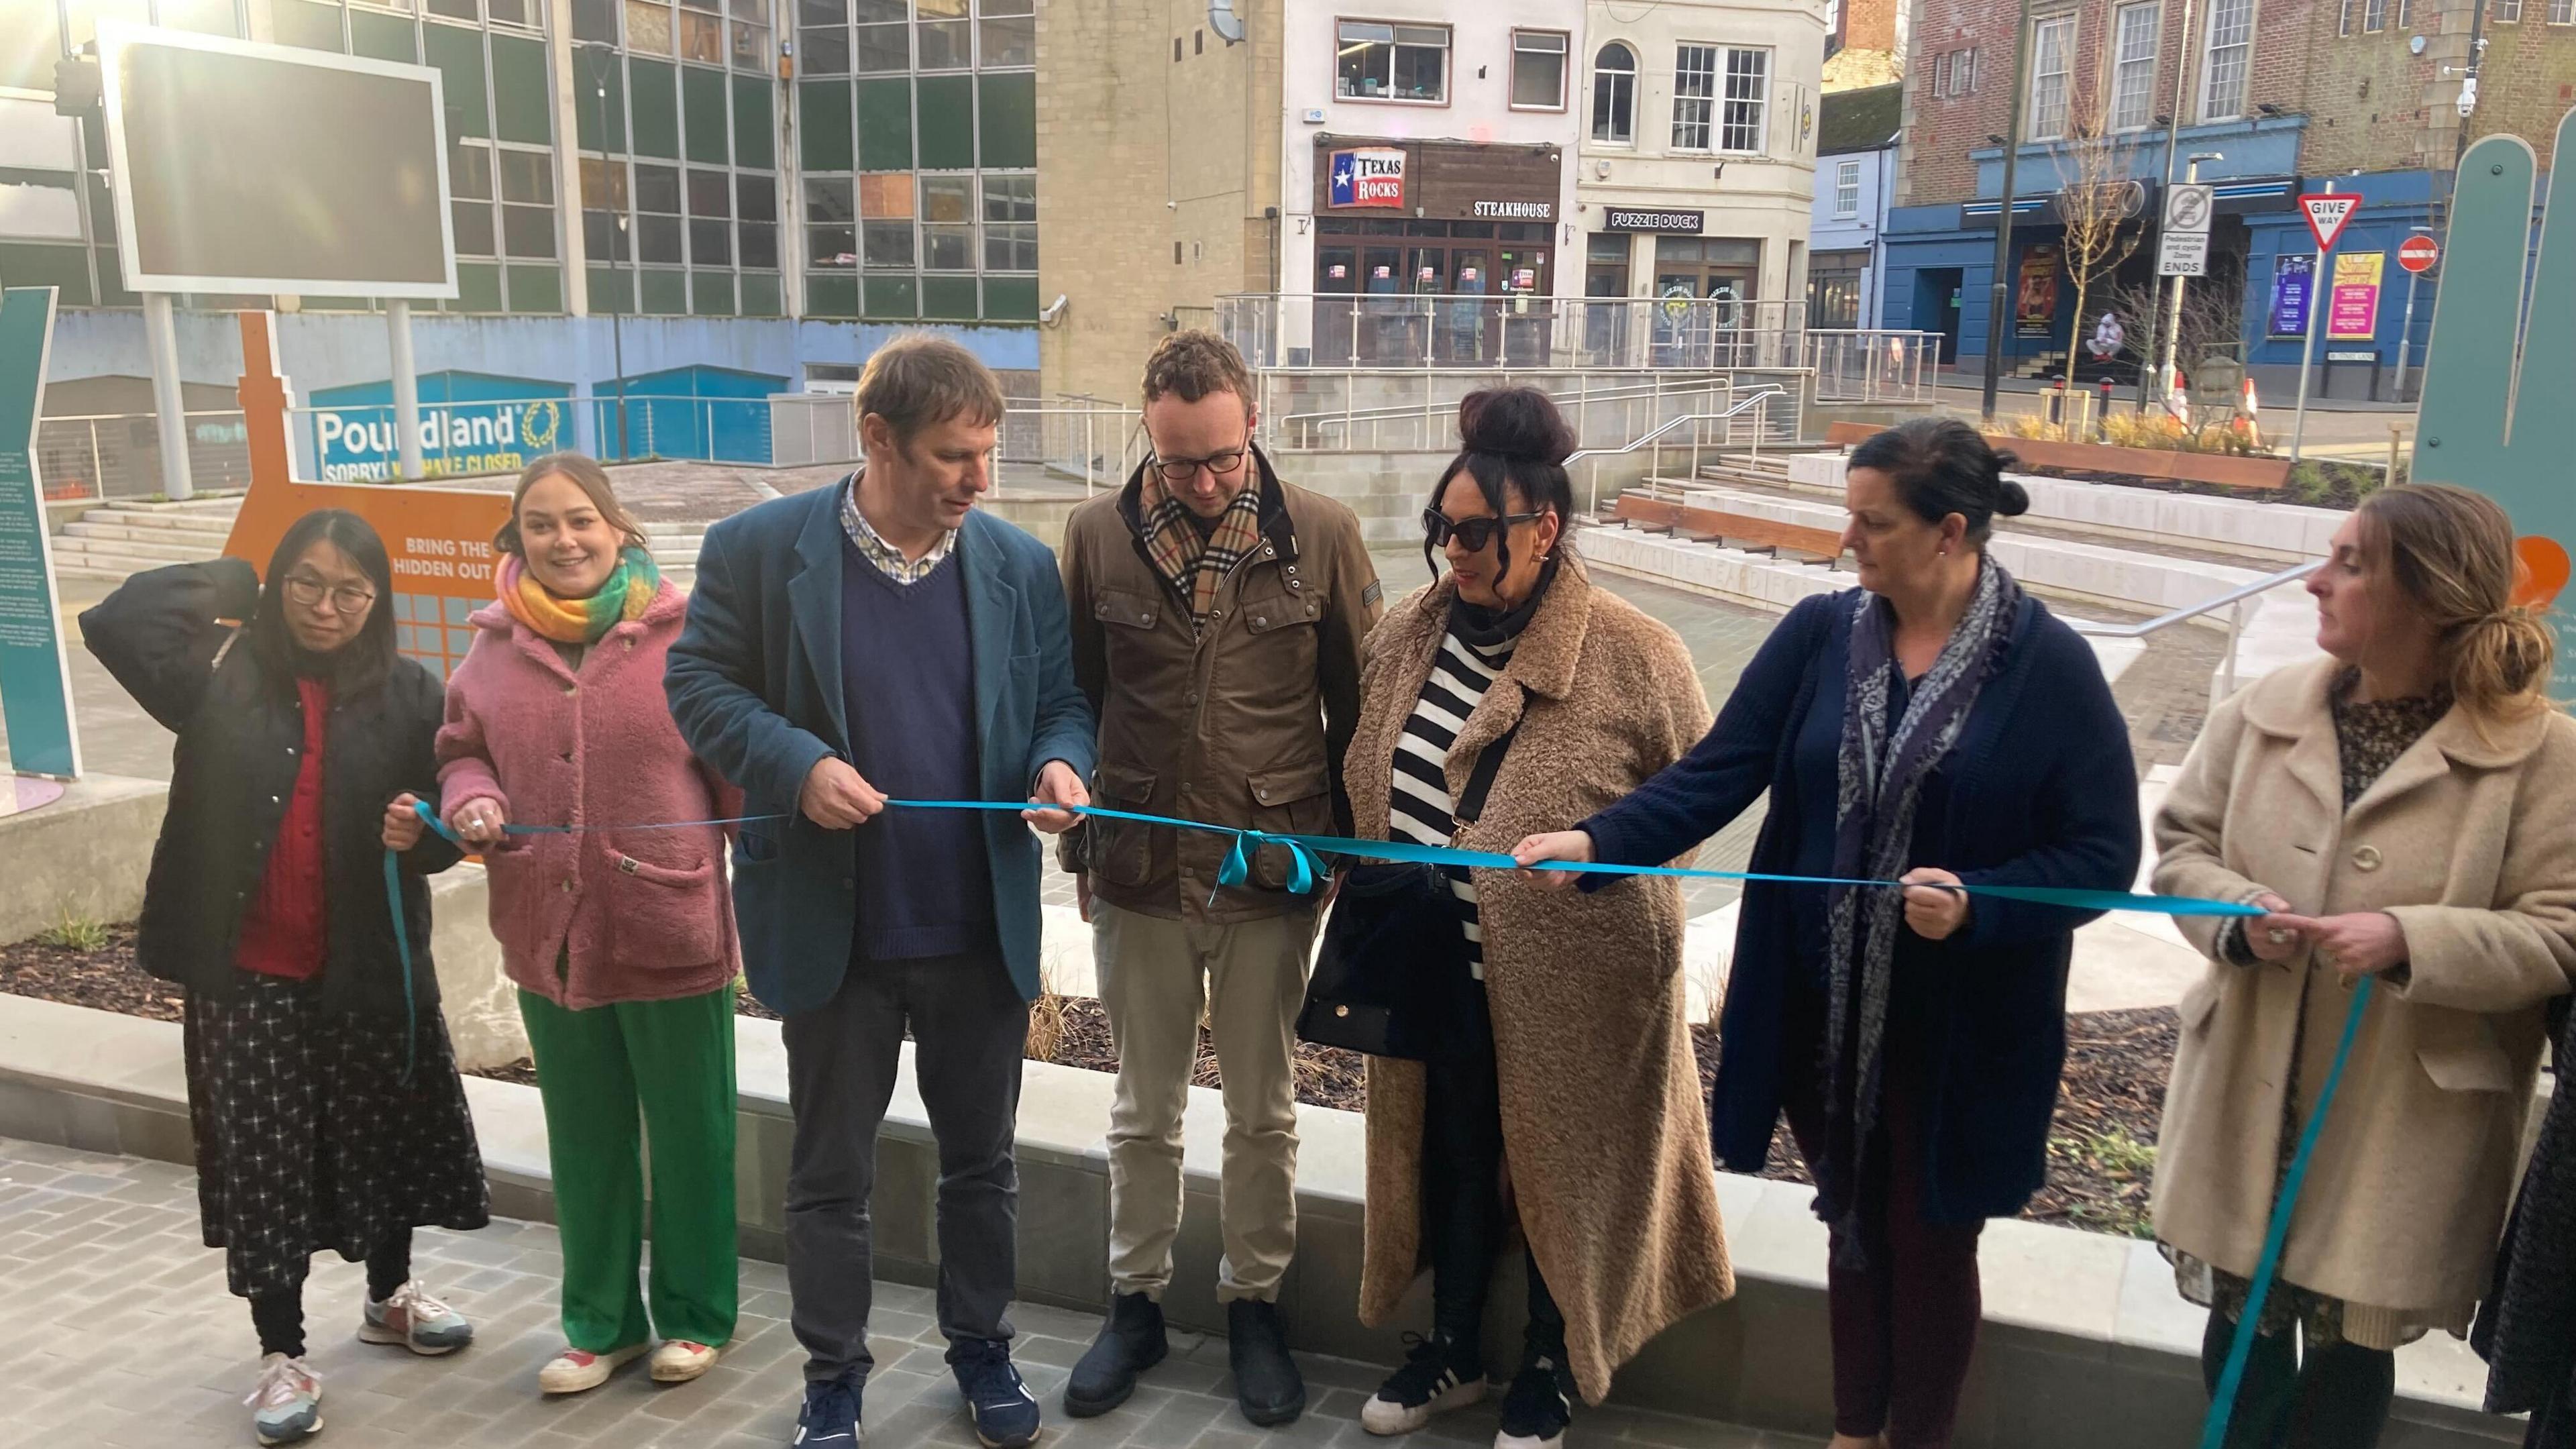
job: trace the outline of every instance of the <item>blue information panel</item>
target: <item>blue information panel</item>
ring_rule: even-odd
[[[11,767],[18,773],[71,778],[80,770],[67,658],[64,652],[42,495],[34,469],[34,431],[40,413],[56,299],[55,288],[39,287],[0,291],[0,719],[5,719]]]

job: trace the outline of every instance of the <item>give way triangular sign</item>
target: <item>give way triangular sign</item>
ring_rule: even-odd
[[[2360,198],[2357,194],[2326,194],[2301,195],[2300,204],[2320,252],[2329,251],[2358,205]]]

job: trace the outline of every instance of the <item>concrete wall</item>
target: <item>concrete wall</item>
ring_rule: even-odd
[[[127,922],[139,914],[152,846],[167,807],[167,784],[110,775],[92,775],[70,784],[61,799],[30,812],[0,816],[0,861],[6,861],[5,888],[0,888],[0,944],[21,941],[71,919],[95,922]]]
[[[1206,7],[1188,0],[1137,0],[1130,4],[1042,4],[1038,18],[1037,165],[1047,244],[1040,251],[1040,302],[1068,299],[1060,321],[1036,334],[1042,395],[1083,394],[1132,405],[1145,355],[1172,326],[1210,326],[1216,296],[1269,289],[1276,218],[1263,213],[1279,206],[1280,58],[1284,42],[1281,0],[1245,0],[1234,7],[1248,29],[1245,42],[1230,45],[1208,28]]]

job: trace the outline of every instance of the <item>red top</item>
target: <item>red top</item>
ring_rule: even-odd
[[[241,968],[266,975],[306,981],[319,975],[324,967],[327,936],[322,839],[322,770],[325,728],[331,702],[327,688],[315,680],[299,678],[297,684],[303,719],[303,738],[295,783],[258,886],[242,919],[235,958]]]

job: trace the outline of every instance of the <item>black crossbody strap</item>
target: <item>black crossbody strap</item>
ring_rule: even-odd
[[[1488,795],[1509,745],[1526,717],[1525,713],[1523,718],[1486,746],[1479,754],[1464,791],[1452,811],[1455,824],[1462,829],[1480,818]]]

